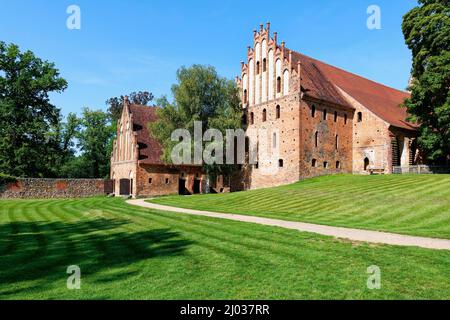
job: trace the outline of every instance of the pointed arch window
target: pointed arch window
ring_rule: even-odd
[[[281,77],[277,77],[276,83],[277,93],[281,93]]]

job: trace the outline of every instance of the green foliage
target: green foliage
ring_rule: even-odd
[[[67,88],[67,82],[60,75],[54,64],[37,58],[31,51],[21,52],[16,45],[0,42],[0,171],[16,176],[29,177],[53,176],[61,149],[58,140],[58,135],[60,112],[49,100],[49,92],[61,92]]]
[[[106,103],[109,107],[108,108],[108,112],[113,122],[116,122],[120,117],[122,113],[123,106],[123,102],[126,97],[122,95],[119,97],[114,97],[107,100]],[[128,95],[129,99],[131,103],[139,105],[146,105],[154,99],[154,97],[152,93],[145,91],[139,91],[137,92],[133,92]]]
[[[412,95],[405,103],[412,120],[420,123],[420,137],[419,142],[432,162],[441,163],[450,160],[450,2],[446,0],[419,0],[420,6],[413,9],[404,16],[402,27],[407,46],[412,50],[413,60],[412,75],[414,79],[411,87]]]
[[[82,154],[82,158],[67,164],[66,168],[78,168],[77,172],[85,177],[92,178],[99,178],[109,176],[110,166],[110,142],[113,138],[115,133],[108,114],[100,110],[95,111],[84,108],[80,124],[81,128],[77,136],[79,149]]]
[[[0,186],[2,186],[6,184],[11,183],[16,181],[16,178],[12,176],[6,174],[0,173]]]
[[[238,89],[233,82],[219,76],[214,68],[210,66],[194,65],[189,68],[181,67],[177,73],[177,84],[172,86],[172,92],[174,99],[173,103],[169,102],[166,97],[159,99],[158,103],[161,107],[158,111],[159,120],[149,125],[151,133],[163,145],[163,160],[167,163],[171,163],[171,151],[178,142],[171,141],[171,133],[177,129],[188,129],[193,139],[194,127],[194,121],[200,121],[203,125],[203,131],[213,128],[220,130],[225,138],[225,129],[240,129],[242,114]],[[205,166],[206,171],[212,175],[223,174],[230,174],[238,168],[234,165]]]

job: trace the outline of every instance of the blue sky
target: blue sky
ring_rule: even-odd
[[[214,65],[222,76],[233,78],[240,73],[240,61],[245,59],[247,45],[252,43],[253,31],[261,23],[271,22],[271,30],[278,32],[279,41],[285,40],[287,47],[390,86],[405,90],[411,65],[411,54],[405,45],[401,30],[402,16],[417,3],[413,0],[392,1],[384,0],[335,0],[297,1],[187,0],[130,0],[124,1],[56,0],[0,0],[0,41],[17,43],[23,49],[30,49],[41,58],[54,62],[70,85],[63,94],[52,95],[52,102],[62,109],[63,113],[78,112],[85,106],[96,109],[106,109],[105,99],[138,90],[149,90],[157,96],[170,95],[170,89],[175,80],[176,70],[183,65],[189,66],[195,63]],[[366,26],[368,5],[377,4],[381,8],[382,30],[369,30]],[[66,28],[67,7],[74,4],[81,8],[81,30],[70,30]]]

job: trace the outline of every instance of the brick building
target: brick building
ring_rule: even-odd
[[[275,131],[269,135],[267,146],[259,146],[262,137],[250,136],[250,146],[257,149],[258,159],[256,164],[245,166],[239,182],[245,190],[287,184],[306,178],[321,175],[340,173],[366,174],[370,172],[391,173],[393,165],[409,166],[419,161],[416,145],[416,126],[406,121],[407,116],[406,109],[399,107],[409,94],[372,81],[306,56],[287,48],[284,42],[277,43],[277,33],[270,35],[270,23],[265,26],[261,25],[259,31],[254,30],[254,45],[248,48],[246,62],[242,62],[242,76],[236,79],[241,89],[243,105],[249,129],[267,129]],[[279,159],[267,156],[268,152],[260,149],[275,146],[279,147]],[[264,174],[264,167],[278,165],[278,172],[274,174]]]
[[[114,184],[114,194],[138,197],[144,197],[174,194],[194,194],[204,192],[206,179],[201,166],[176,166],[164,164],[161,159],[162,150],[160,144],[152,137],[148,129],[148,124],[156,119],[156,108],[131,104],[126,97],[121,118],[118,122],[117,138],[114,142],[111,160],[111,178]]]
[[[248,150],[256,150],[256,163],[243,165],[242,171],[231,179],[231,190],[247,190],[293,183],[305,178],[336,173],[367,174],[371,172],[392,173],[393,166],[407,166],[415,164],[420,160],[416,144],[417,126],[406,121],[407,113],[400,105],[409,94],[372,81],[288,49],[284,42],[278,43],[276,34],[270,35],[270,23],[254,32],[254,45],[248,48],[246,62],[242,62],[242,75],[236,79],[242,94],[243,111],[248,127]],[[122,116],[118,123],[118,133],[111,161],[111,173],[117,195],[150,196],[170,194],[188,194],[205,192],[207,179],[199,166],[169,166],[161,162],[161,147],[150,135],[147,128],[148,123],[156,119],[155,108],[133,105],[126,101]],[[271,133],[265,138],[259,136],[261,129]],[[279,151],[276,159],[271,152],[272,148]],[[217,187],[223,187],[221,176]],[[276,167],[276,172],[267,169]]]

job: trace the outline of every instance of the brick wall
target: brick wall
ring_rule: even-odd
[[[60,198],[78,198],[105,195],[105,181],[102,179],[31,179],[19,178],[15,183],[11,183],[0,187],[0,199],[37,199]]]

